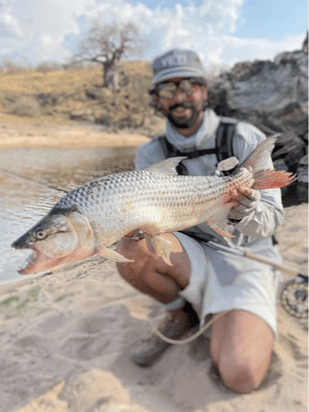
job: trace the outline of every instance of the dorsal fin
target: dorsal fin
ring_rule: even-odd
[[[165,160],[161,162],[155,164],[145,169],[143,170],[145,170],[158,173],[162,173],[171,175],[175,176],[177,175],[176,168],[180,161],[186,158],[187,157],[174,157]]]

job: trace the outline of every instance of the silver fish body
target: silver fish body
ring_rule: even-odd
[[[215,231],[224,236],[231,237],[227,225],[230,208],[231,192],[241,186],[261,188],[282,187],[294,180],[293,176],[281,171],[263,170],[265,155],[270,155],[275,139],[268,139],[268,141],[261,143],[242,165],[230,177],[212,176],[178,176],[174,168],[182,158],[169,159],[144,170],[109,175],[87,183],[64,196],[43,219],[11,245],[17,249],[31,248],[33,253],[23,268],[18,271],[22,274],[31,274],[76,262],[98,254],[110,259],[121,262],[128,261],[123,256],[108,247],[136,229],[140,229],[151,243],[163,253],[165,261],[169,264],[169,255],[168,246],[160,236],[160,233],[179,231],[205,222]]]
[[[174,176],[149,170],[136,171],[112,175],[90,182],[72,191],[56,204],[54,210],[63,210],[76,209],[87,217],[96,235],[98,243],[110,246],[129,232],[137,228],[147,228],[154,234],[165,232],[172,232],[184,229],[206,221],[213,216],[219,199],[229,190],[240,185],[250,186],[252,182],[252,174],[247,168],[242,168],[234,178],[217,176],[207,177]]]

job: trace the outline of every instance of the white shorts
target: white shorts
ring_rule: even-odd
[[[175,233],[188,255],[191,263],[191,274],[189,284],[184,290],[178,293],[193,305],[201,321],[201,327],[205,322],[206,315],[233,310],[243,310],[253,313],[267,323],[276,336],[276,295],[279,278],[279,273],[269,266],[236,254],[212,249],[206,243],[198,241],[182,233]],[[277,248],[273,246],[270,239],[260,239],[250,245],[250,251],[267,257],[277,262],[282,261]]]

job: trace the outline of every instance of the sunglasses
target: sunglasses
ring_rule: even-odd
[[[157,85],[154,91],[156,93],[157,93],[160,98],[174,98],[176,94],[176,92],[178,88],[184,93],[188,96],[193,92],[194,87],[200,84],[196,79],[184,79],[178,82],[165,82]]]

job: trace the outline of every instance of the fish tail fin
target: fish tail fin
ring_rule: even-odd
[[[296,180],[296,176],[290,173],[282,171],[278,171],[269,169],[269,160],[277,138],[278,134],[269,137],[258,145],[255,149],[238,167],[245,167],[252,170],[254,182],[252,186],[253,189],[281,188],[291,183]]]
[[[282,171],[271,170],[261,170],[253,173],[254,182],[252,186],[253,189],[258,189],[281,188],[291,183],[297,179],[296,175]]]

